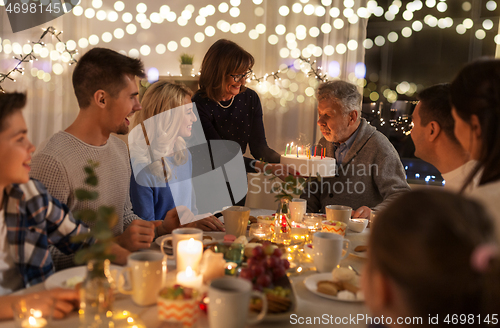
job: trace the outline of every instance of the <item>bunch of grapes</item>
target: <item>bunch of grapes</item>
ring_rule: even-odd
[[[282,252],[279,248],[275,249],[272,244],[268,242],[260,246],[255,247],[252,251],[252,257],[247,260],[247,267],[242,269],[240,275],[241,278],[246,279],[252,282],[254,289],[261,291],[265,288],[270,287],[272,283],[277,281],[281,278],[286,275],[286,271],[290,266],[289,262],[285,259],[281,259]]]

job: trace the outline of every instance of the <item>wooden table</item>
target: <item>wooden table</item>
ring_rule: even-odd
[[[320,297],[307,290],[303,282],[305,278],[312,274],[316,271],[308,271],[301,274],[289,276],[297,301],[297,305],[295,313],[287,320],[276,322],[264,322],[251,327],[266,328],[271,328],[291,326],[310,327],[318,327],[326,325],[320,323],[308,325],[298,323],[303,322],[309,318],[318,320],[322,319],[333,320],[332,323],[343,318],[344,322],[341,327],[366,327],[365,323],[359,324],[354,324],[350,319],[360,314],[367,315],[367,310],[363,303],[348,303],[331,300]],[[137,314],[147,328],[155,328],[180,327],[176,325],[159,322],[157,318],[157,306],[142,307],[135,305],[129,296],[121,295],[117,295],[114,305],[114,310],[127,310],[132,313]],[[57,328],[78,327],[79,322],[77,312],[70,314],[68,317],[62,320],[53,321],[51,327]],[[340,263],[344,266],[350,265],[359,272],[362,270],[365,260],[351,254]],[[366,230],[361,234],[347,231],[346,238],[355,243],[366,240],[370,231]],[[45,290],[45,285],[42,283],[20,291],[22,293],[27,293]],[[271,214],[273,211],[268,210],[252,209],[251,216]],[[208,326],[207,316],[203,313],[198,323],[198,327],[203,328]],[[13,321],[0,321],[0,328],[10,328],[15,326]],[[176,276],[171,271],[173,263],[169,262],[169,279]],[[154,243],[150,249],[159,251],[159,246]]]

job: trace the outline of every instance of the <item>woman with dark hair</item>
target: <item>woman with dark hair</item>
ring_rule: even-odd
[[[479,181],[470,195],[482,202],[495,218],[497,235],[500,236],[500,111],[500,60],[487,59],[473,62],[462,69],[451,84],[451,92],[452,112],[455,122],[455,134],[464,149],[469,152],[471,159],[479,161],[466,181],[463,190],[469,185]]]
[[[232,41],[221,39],[213,44],[206,53],[201,66],[200,89],[193,98],[196,105],[205,134],[207,140],[221,139],[234,141],[239,144],[243,154],[249,144],[251,154],[255,159],[244,157],[246,172],[254,172],[263,170],[265,163],[280,163],[280,155],[268,146],[265,135],[262,109],[259,97],[255,91],[245,87],[246,80],[251,77],[254,60],[252,55]],[[278,164],[268,164],[265,169],[270,170],[276,175],[286,177],[288,172],[285,166]]]
[[[499,314],[500,284],[500,273],[498,243],[493,230],[493,222],[481,205],[460,195],[434,190],[419,190],[403,194],[379,214],[371,230],[368,259],[362,275],[362,282],[366,303],[371,313],[371,317],[384,317],[384,322],[388,326],[420,326],[447,327],[451,324],[467,324],[477,327],[498,326],[497,318],[492,320],[492,313]],[[437,318],[435,322],[429,322],[430,318]],[[409,321],[397,322],[401,318]]]

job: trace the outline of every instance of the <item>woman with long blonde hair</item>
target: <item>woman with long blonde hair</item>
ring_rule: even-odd
[[[222,224],[213,216],[192,222],[198,213],[196,205],[196,200],[191,180],[192,170],[191,155],[186,147],[185,138],[191,137],[192,124],[197,121],[191,101],[192,91],[185,86],[164,81],[159,81],[152,84],[145,93],[141,102],[143,109],[136,114],[134,127],[129,135],[129,143],[130,155],[133,172],[131,179],[130,192],[134,212],[146,221],[172,219],[171,230],[180,226],[195,226],[204,230],[223,230]]]

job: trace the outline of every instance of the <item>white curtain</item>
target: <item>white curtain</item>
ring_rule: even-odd
[[[287,33],[297,34],[298,25],[305,27],[306,35],[303,40],[295,39],[299,53],[309,55],[302,50],[309,46],[311,58],[324,68],[323,72],[330,70],[334,78],[355,82],[354,73],[356,64],[364,62],[363,40],[366,36],[367,18],[361,18],[352,25],[344,15],[344,0],[325,1],[265,0],[261,3],[248,0],[240,0],[238,16],[232,17],[228,12],[221,12],[218,7],[223,1],[231,7],[230,1],[210,0],[176,1],[161,1],[157,0],[143,1],[147,5],[146,18],[153,19],[151,13],[166,14],[164,5],[168,5],[170,11],[176,13],[176,20],[172,22],[165,19],[161,23],[141,24],[136,22],[138,1],[123,0],[125,7],[123,11],[114,11],[114,1],[104,1],[101,8],[94,8],[94,15],[101,9],[107,13],[116,12],[119,18],[114,21],[88,18],[83,14],[79,16],[69,13],[42,26],[52,26],[65,32],[61,35],[63,41],[73,40],[78,44],[80,39],[95,35],[98,39],[97,46],[106,47],[129,54],[140,53],[147,71],[154,68],[162,75],[179,75],[178,57],[185,52],[195,55],[194,67],[198,70],[205,52],[217,39],[226,38],[236,42],[253,54],[256,60],[254,71],[258,77],[277,71],[280,65],[294,65],[293,50],[287,49],[292,54],[286,58],[281,57],[288,45],[291,49],[294,44],[287,41]],[[28,91],[29,99],[27,107],[24,112],[30,132],[29,136],[36,146],[56,132],[67,127],[79,113],[71,82],[73,67],[58,59],[43,58],[38,55],[39,61],[33,64],[25,63],[25,76],[15,75],[17,82],[6,82],[2,84],[6,91]],[[320,135],[316,127],[316,102],[310,91],[317,87],[317,81],[300,70],[297,64],[287,73],[280,73],[281,81],[275,81],[272,77],[267,79],[267,83],[258,87],[254,82],[249,85],[260,93],[264,114],[264,121],[268,142],[274,150],[283,153],[287,143],[297,140],[302,133],[304,144],[318,142]],[[28,40],[36,41],[42,33],[40,26],[13,35],[5,11],[0,10],[1,28],[0,35],[3,47],[0,53],[0,72],[4,73],[15,65],[11,54],[6,54],[4,43],[19,43],[22,47]],[[243,32],[235,34],[220,28],[222,20],[230,24],[242,23],[246,26]],[[195,21],[201,9],[210,6],[215,7],[215,13],[205,17],[205,23],[199,26]],[[185,27],[179,24],[179,18],[189,3],[195,8]],[[331,33],[322,33],[322,24],[333,24],[336,18],[344,22],[342,29],[331,28]],[[51,75],[49,82],[32,75],[33,67]],[[254,40],[249,36],[260,23],[267,29]],[[49,51],[53,50],[57,41],[48,35],[45,39]],[[355,50],[351,41],[350,48],[340,55],[338,45],[347,46],[351,39],[357,44]],[[64,67],[62,75],[56,75],[52,68],[57,62]],[[366,0],[356,0],[353,10],[356,14],[358,8],[366,5]],[[127,12],[132,13],[133,22],[123,22],[122,15]],[[307,14],[303,10],[310,4],[314,10],[323,15]],[[83,0],[80,4],[84,10],[92,7],[92,0]],[[113,35],[111,42],[103,42],[103,35],[106,31]],[[289,7],[289,13],[286,17],[279,14],[281,6]],[[275,27],[281,23],[286,29],[285,34],[278,34]],[[325,48],[330,45],[336,50],[332,55],[325,55]],[[302,7],[301,13],[295,13],[292,9],[296,2]],[[137,30],[132,34],[127,33],[127,28],[132,23]],[[337,7],[339,17],[332,17],[329,11]],[[159,43],[167,48],[165,53],[157,53]],[[197,42],[196,37],[201,32],[204,36],[203,42]],[[86,48],[77,47],[80,54],[90,49],[91,45]],[[215,28],[215,34],[207,33],[207,26]],[[321,48],[321,54],[313,55],[315,47]],[[190,44],[186,47],[182,40],[189,37]],[[122,29],[124,37],[116,38],[120,33],[117,29]],[[314,35],[314,27],[319,28],[319,35]],[[277,39],[277,44],[271,44],[273,38]],[[177,47],[170,47],[172,40]]]

